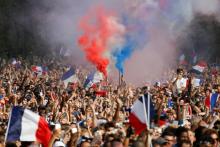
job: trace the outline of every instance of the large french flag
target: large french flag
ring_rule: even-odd
[[[205,100],[205,106],[207,107],[211,110],[213,110],[214,106],[215,108],[216,102],[219,96],[218,93],[212,93],[214,94],[210,94],[210,96],[206,97]]]
[[[129,116],[129,122],[131,125],[135,130],[136,134],[140,134],[142,131],[146,129],[147,125],[151,125],[150,124],[150,118],[151,120],[154,116],[154,107],[151,101],[150,97],[151,96],[147,94],[143,96],[136,100],[131,109],[131,112]],[[151,126],[147,126],[149,127]]]
[[[13,107],[11,112],[7,130],[6,135],[6,140],[7,142],[20,141],[27,141],[29,142],[36,141],[42,144],[43,144],[44,147],[47,147],[51,137],[51,132],[49,128],[48,124],[43,117],[41,117],[37,114],[27,109],[17,106]]]
[[[88,76],[85,81],[84,86],[85,87],[89,88],[93,86],[103,80],[104,78],[102,74],[103,73],[98,72],[94,72],[89,75]]]
[[[66,88],[69,82],[76,83],[79,81],[79,80],[76,74],[75,75],[75,71],[72,67],[66,72],[65,72],[61,78],[61,79],[64,83],[64,84]]]

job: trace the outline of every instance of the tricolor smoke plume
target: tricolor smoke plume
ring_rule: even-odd
[[[110,28],[109,21],[108,19],[110,16],[105,10],[98,8],[95,12],[87,14],[81,21],[80,23],[80,27],[83,31],[83,35],[79,38],[79,44],[82,48],[85,53],[88,60],[90,62],[96,66],[96,68],[106,76],[107,76],[107,67],[109,63],[109,59],[103,55],[107,52],[107,47],[108,39],[112,36],[113,32]]]
[[[171,65],[175,65],[178,54],[182,49],[180,44],[187,44],[183,48],[195,49],[195,51],[200,51],[199,46],[196,46],[197,42],[204,42],[208,40],[216,40],[215,37],[211,38],[206,35],[205,27],[202,25],[196,34],[202,34],[198,40],[193,40],[187,35],[195,33],[188,26],[198,27],[193,25],[196,14],[209,16],[211,15],[218,19],[220,18],[220,0],[120,0],[83,0],[79,1],[69,0],[54,0],[52,4],[49,0],[42,1],[31,1],[30,12],[36,19],[41,24],[36,31],[40,32],[43,38],[54,48],[61,43],[67,48],[72,51],[73,56],[72,63],[83,65],[90,65],[84,60],[85,50],[87,59],[100,71],[107,75],[107,68],[111,70],[108,75],[117,80],[118,75],[110,65],[115,64],[117,69],[124,74],[126,81],[133,84],[140,84],[144,81],[159,79],[164,71],[168,69]],[[101,12],[87,11],[92,8],[97,7],[100,3],[114,14],[105,11]],[[121,31],[108,31],[117,26],[109,28],[109,19],[120,26]],[[84,21],[84,23],[79,30],[79,21]],[[107,24],[106,28],[102,29],[103,24]],[[104,29],[108,32],[102,35]],[[79,50],[79,35],[81,44]],[[22,20],[28,20],[25,16]],[[42,7],[46,8],[43,11]]]

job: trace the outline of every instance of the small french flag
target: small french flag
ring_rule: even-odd
[[[35,72],[43,72],[43,68],[40,66],[32,66],[32,71]]]
[[[36,66],[32,66],[32,68],[31,68],[33,72],[38,74],[39,75],[45,75],[46,74],[48,69],[46,68],[48,67]]]
[[[69,82],[76,83],[79,81],[79,80],[76,75],[75,72],[75,71],[72,67],[66,72],[65,72],[61,78],[61,79],[64,83],[65,87],[67,87]]]
[[[213,110],[214,106],[215,107],[217,99],[218,99],[219,95],[216,93],[212,93],[214,94],[210,94],[210,96],[206,97],[205,100],[205,106],[209,108],[211,110]]]
[[[84,85],[84,87],[90,88],[91,87],[103,80],[104,78],[102,74],[103,73],[97,72],[93,72],[95,73],[91,73],[86,79]]]
[[[17,61],[16,59],[13,59],[11,64],[16,68],[19,69],[17,68],[21,68],[21,61]]]
[[[135,130],[136,134],[140,134],[148,125],[150,125],[150,119],[152,119],[154,115],[154,107],[150,99],[150,95],[149,97],[148,94],[145,95],[136,100],[131,109],[131,112],[129,116],[129,121],[131,125]]]
[[[204,61],[200,61],[198,64],[192,67],[194,72],[198,74],[204,73],[203,72],[207,66],[207,63]]]
[[[22,141],[27,141],[29,142],[36,141],[40,143],[45,147],[47,147],[49,143],[51,136],[51,132],[47,123],[44,118],[33,112],[27,109],[17,106],[13,107],[11,112],[7,130],[6,135],[6,140],[7,142]]]
[[[179,64],[182,65],[187,65],[188,63],[185,58],[185,55],[183,53],[179,58]]]

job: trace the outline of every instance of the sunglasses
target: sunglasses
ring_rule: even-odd
[[[87,142],[91,143],[93,139],[94,138],[90,138],[88,137],[82,136],[82,142]]]

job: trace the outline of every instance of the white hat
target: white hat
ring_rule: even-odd
[[[53,147],[65,147],[65,144],[61,141],[56,141],[53,145]]]

